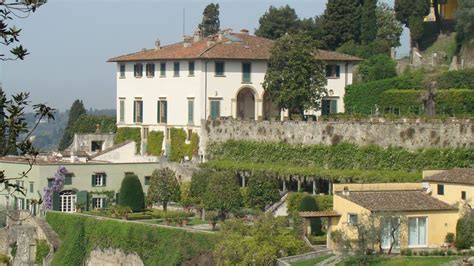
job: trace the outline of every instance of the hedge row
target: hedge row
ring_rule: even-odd
[[[474,89],[474,68],[469,68],[471,69],[467,69],[455,71],[449,71],[442,73],[437,79],[438,87],[443,89],[456,88],[467,88]]]
[[[358,146],[354,144],[344,143],[330,146],[326,145],[296,145],[284,143],[247,141],[239,140],[231,140],[221,143],[210,143],[207,150],[208,154],[208,159],[212,160],[242,162],[285,164],[300,166],[309,166],[321,169],[346,169],[379,170],[420,171],[427,169],[449,169],[455,167],[471,167],[474,162],[474,153],[472,149],[428,149],[413,151],[401,148],[384,148],[376,145],[366,146]]]
[[[140,150],[141,142],[141,133],[140,128],[121,127],[123,128],[117,128],[117,132],[116,133],[114,142],[115,144],[119,144],[124,142],[128,140],[132,140],[136,142],[137,154]]]
[[[211,161],[201,165],[202,167],[220,170],[224,170],[252,172],[254,174],[262,174],[279,178],[289,179],[291,177],[305,178],[309,180],[319,178],[333,181],[344,182],[364,182],[371,183],[402,182],[419,182],[422,178],[421,172],[388,171],[380,170],[341,169],[328,169],[312,166],[297,166],[289,164],[259,163],[228,161]]]
[[[215,235],[204,233],[193,233],[182,230],[157,227],[141,224],[131,223],[109,220],[99,220],[95,218],[71,214],[48,212],[46,216],[47,221],[60,237],[62,244],[54,256],[52,265],[83,265],[84,261],[89,255],[91,251],[97,248],[101,249],[112,248],[120,249],[126,253],[135,253],[139,255],[145,265],[178,265],[183,262],[201,254],[212,251],[213,246],[217,239]]]

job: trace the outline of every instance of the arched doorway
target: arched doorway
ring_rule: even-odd
[[[76,212],[76,203],[77,199],[76,192],[72,190],[65,190],[60,193],[60,209],[58,209],[62,212]]]
[[[238,118],[249,119],[255,119],[255,95],[252,89],[247,87],[240,90],[240,91],[237,96],[237,116]]]
[[[265,92],[263,98],[263,119],[266,120],[270,120],[271,118],[276,119],[278,120],[280,117],[280,110],[278,110],[278,108],[273,105],[271,97],[269,93],[267,92]]]

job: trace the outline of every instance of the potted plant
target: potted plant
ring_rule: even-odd
[[[86,211],[86,204],[82,202],[78,202],[80,203],[76,203],[76,210],[78,213],[82,213],[85,209]]]
[[[448,247],[449,248],[450,248],[454,247],[455,237],[454,233],[447,233],[446,238],[445,236],[445,241]]]

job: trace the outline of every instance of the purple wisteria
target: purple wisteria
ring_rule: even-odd
[[[65,178],[65,174],[68,172],[64,166],[60,166],[57,171],[53,176],[52,185],[44,188],[43,202],[43,209],[44,211],[53,209],[52,208],[52,200],[53,192],[60,192],[63,187]]]

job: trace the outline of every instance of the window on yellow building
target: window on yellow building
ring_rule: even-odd
[[[444,185],[440,184],[438,184],[437,187],[437,194],[440,195],[444,195]]]

